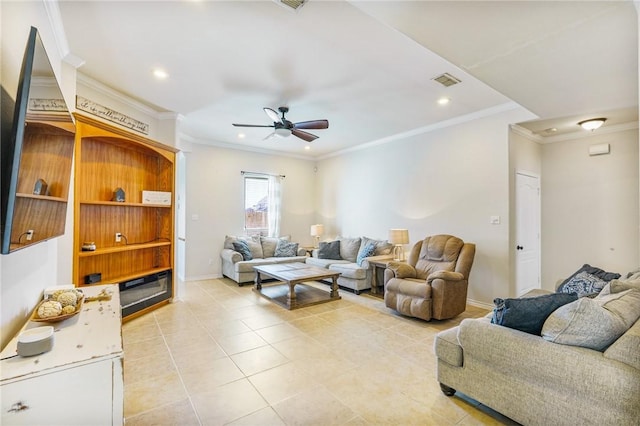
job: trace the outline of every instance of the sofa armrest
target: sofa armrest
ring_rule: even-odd
[[[230,249],[223,249],[220,255],[223,261],[227,261],[231,263],[236,263],[243,260],[243,259],[242,255],[238,252]]]
[[[447,281],[461,281],[465,279],[462,273],[450,271],[437,271],[430,274],[427,278],[427,282],[430,283],[436,279],[441,279]]]
[[[297,251],[297,256],[306,256],[307,254],[307,250],[305,248],[299,247]]]

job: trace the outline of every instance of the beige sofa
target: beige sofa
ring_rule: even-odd
[[[559,338],[553,336],[553,327],[570,332],[573,326],[559,323],[573,317],[583,328],[588,322],[575,306],[603,303],[589,300],[588,296],[558,308],[545,320],[541,336],[491,323],[490,317],[463,320],[459,326],[439,333],[436,337],[434,345],[437,361],[437,378],[445,394],[450,396],[459,391],[514,420],[526,425],[640,425],[640,320],[627,316],[627,321],[632,324],[628,330],[602,351],[574,345],[556,343]],[[640,309],[640,290],[627,290],[633,296],[624,309]],[[591,334],[587,327],[585,336],[588,340]],[[568,337],[574,340],[575,334]]]
[[[373,269],[368,262],[370,260],[390,260],[394,257],[391,253],[392,245],[386,241],[373,239],[366,237],[357,237],[353,238],[337,237],[332,243],[339,245],[339,252],[332,258],[321,258],[322,253],[320,249],[313,250],[312,255],[306,259],[306,263],[315,266],[329,269],[341,273],[337,281],[339,286],[353,290],[355,294],[359,294],[363,290],[370,289],[372,280]],[[363,256],[366,249],[370,244],[375,246],[371,255]],[[321,242],[321,250],[324,244],[331,244],[332,242]],[[360,263],[357,262],[360,255],[362,258]]]
[[[241,236],[226,236],[223,249],[220,254],[222,265],[222,274],[227,277],[235,281],[240,285],[255,281],[255,275],[254,266],[273,264],[297,262],[304,263],[306,258],[306,249],[297,247],[294,256],[276,256],[279,241],[290,243],[290,237],[284,237],[276,238],[260,236],[253,236],[249,237]],[[251,260],[245,260],[242,254],[234,249],[233,242],[238,243],[238,241],[244,241],[247,245],[251,253]]]

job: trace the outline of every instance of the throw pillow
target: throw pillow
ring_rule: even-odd
[[[376,249],[376,245],[373,243],[368,243],[364,248],[359,251],[357,257],[357,261],[356,263],[360,266],[362,266],[362,263],[364,259],[374,254]]]
[[[589,296],[590,295],[599,293],[605,286],[607,282],[597,277],[597,276],[584,271],[574,275],[567,281],[560,285],[558,289],[558,293],[577,293],[579,297]]]
[[[282,240],[286,241],[290,241],[290,236],[276,237],[268,237],[260,236],[260,240],[263,252],[263,257],[266,258],[270,257],[274,257],[276,248],[279,241]]]
[[[640,290],[640,279],[634,280],[621,280],[613,279],[609,284],[611,293],[618,293],[630,289],[635,289]]]
[[[329,242],[319,242],[318,257],[320,259],[328,259],[341,260],[340,253],[340,240]]]
[[[394,246],[386,240],[379,240],[371,239],[367,237],[362,237],[360,247],[358,254],[358,257],[362,251],[368,244],[373,243],[375,246],[375,250],[374,255],[385,255],[390,254]]]
[[[592,266],[588,264],[584,264],[584,265],[561,283],[557,290],[559,292],[561,292],[565,285],[575,276],[583,272],[590,274],[598,278],[603,281],[608,282],[614,279],[620,278],[620,274],[616,273],[608,272],[596,267],[592,267]]]
[[[560,307],[574,301],[579,297],[574,293],[552,293],[533,297],[506,299],[497,298],[494,300],[495,306],[491,320],[492,323],[519,330],[530,334],[539,335],[548,316],[554,311]]]
[[[567,345],[584,347],[596,350],[603,351],[629,329],[640,317],[640,291],[631,289],[620,293],[613,293],[606,296],[595,298],[581,298],[576,301],[559,308],[550,315],[545,322],[542,331],[542,337],[551,342]]]
[[[355,263],[357,259],[358,252],[361,244],[361,238],[357,237],[358,238],[339,238],[340,244],[340,257],[345,260]]]
[[[232,243],[233,249],[241,254],[243,258],[243,260],[247,261],[253,259],[253,257],[246,241],[242,240],[237,240],[233,242]]]
[[[289,241],[280,240],[277,244],[274,255],[274,257],[296,257],[298,248],[298,243],[288,242]]]

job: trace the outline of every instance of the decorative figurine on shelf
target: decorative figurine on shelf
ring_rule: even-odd
[[[47,192],[48,186],[45,180],[43,179],[38,179],[35,184],[34,187],[33,194],[36,195],[47,195]]]
[[[82,251],[94,251],[96,250],[96,246],[95,242],[83,242],[82,247],[81,246]]]
[[[121,202],[125,202],[125,193],[123,189],[121,188],[116,188],[113,194],[113,196],[112,201]]]

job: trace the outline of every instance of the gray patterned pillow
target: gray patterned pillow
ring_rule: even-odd
[[[279,240],[275,250],[274,257],[296,257],[298,248],[298,243],[288,242],[283,240]]]
[[[578,297],[582,297],[599,293],[603,289],[607,282],[585,271],[576,274],[558,288],[558,293],[576,293]]]

